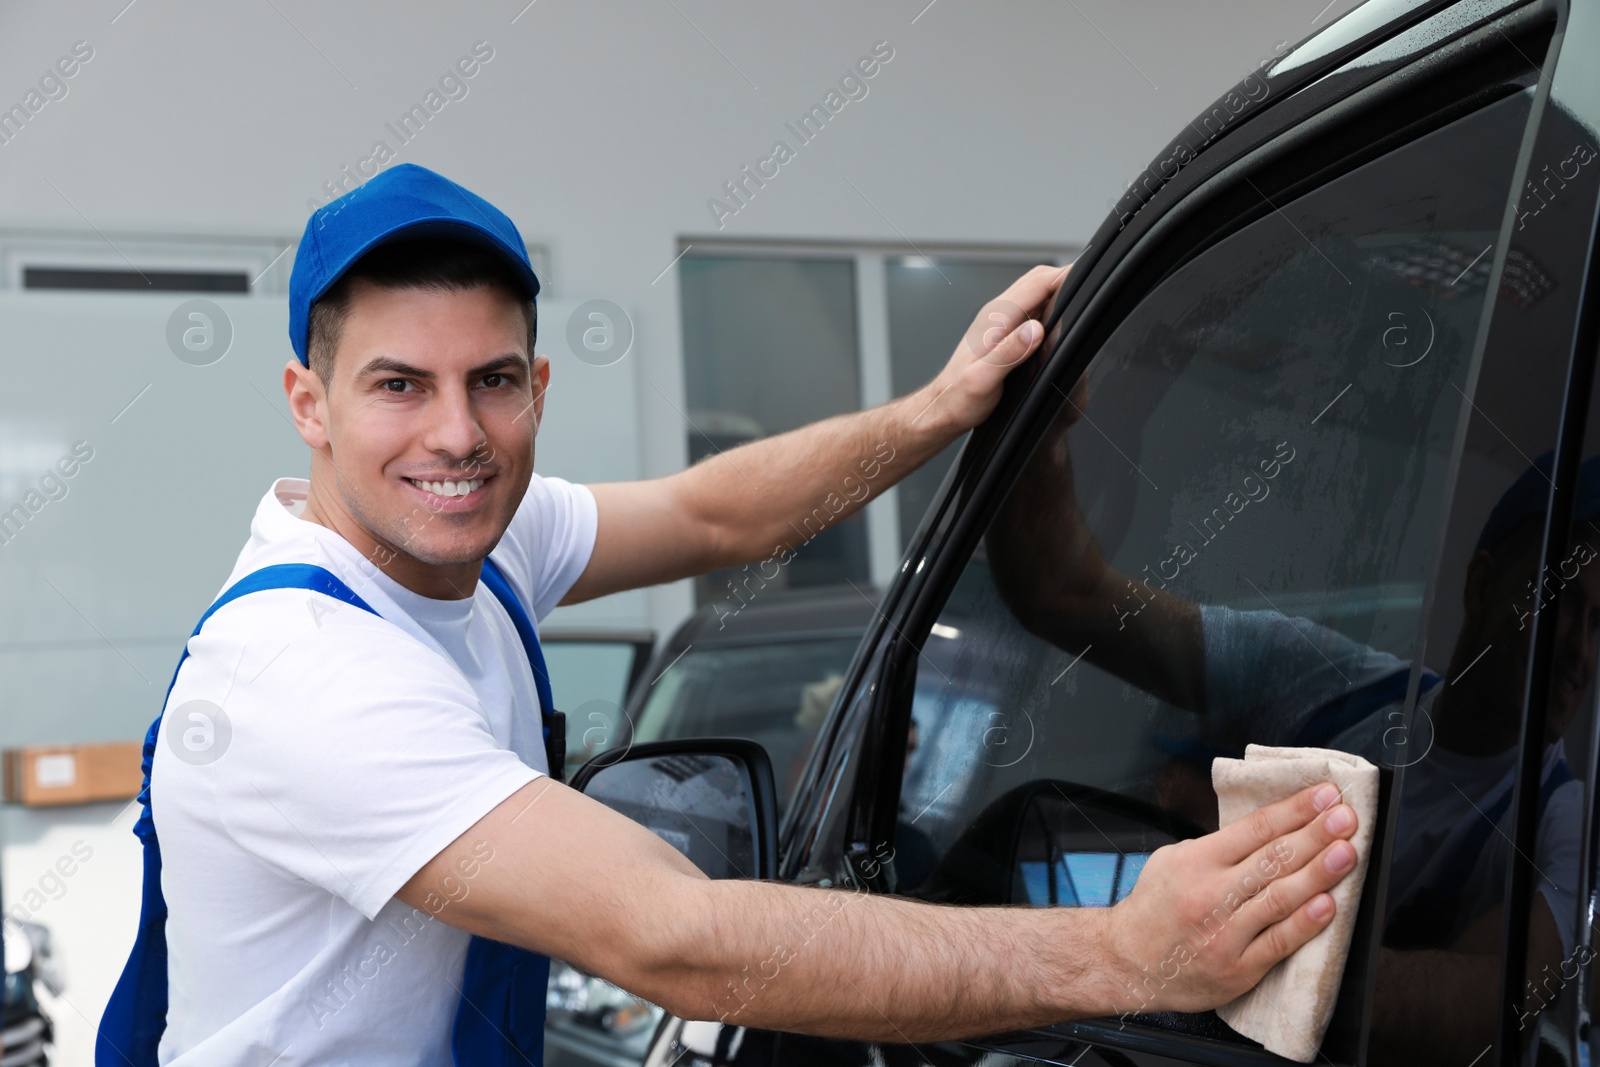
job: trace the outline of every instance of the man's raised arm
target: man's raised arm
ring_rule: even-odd
[[[997,404],[1006,375],[1036,350],[1044,330],[1034,317],[1060,286],[1068,268],[1035,267],[982,309],[940,374],[918,391],[865,411],[837,416],[715,455],[678,474],[647,481],[593,485],[599,513],[597,541],[588,567],[562,602],[569,603],[775,557],[782,562],[810,537],[845,518],[989,416]]]
[[[711,881],[656,835],[572,789],[540,776],[503,802],[420,870],[396,896],[458,928],[565,960],[683,1017],[865,1041],[947,1040],[1121,1012],[1212,1009],[1253,987],[1267,969],[1325,927],[1335,908],[1327,891],[1353,866],[1355,814],[1325,782],[1209,835],[1166,846],[1153,853],[1132,892],[1112,908],[951,907],[850,891],[751,881]]]

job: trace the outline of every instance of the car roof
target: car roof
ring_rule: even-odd
[[[680,626],[664,647],[663,653],[674,654],[692,644],[699,646],[771,641],[776,638],[839,636],[860,636],[875,615],[880,591],[872,588],[848,585],[800,591],[768,592],[743,603],[731,596],[701,607]]]
[[[1284,43],[1188,124],[1137,174],[1086,248],[1102,247],[1153,199],[1187,162],[1209,152],[1262,110],[1256,104],[1273,105],[1324,74],[1329,69],[1401,30],[1466,0],[1366,0],[1292,46]]]

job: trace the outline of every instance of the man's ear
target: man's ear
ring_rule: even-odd
[[[547,355],[535,355],[532,365],[532,399],[533,429],[536,436],[542,423],[545,397],[547,391],[550,374],[550,361]]]
[[[283,382],[291,416],[303,440],[314,450],[326,448],[330,440],[326,422],[326,396],[320,377],[297,360],[289,360],[285,366]]]

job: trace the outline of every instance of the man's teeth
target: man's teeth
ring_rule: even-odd
[[[414,484],[436,495],[447,497],[464,496],[476,490],[484,484],[484,479],[456,481],[424,481],[413,479],[406,479]]]

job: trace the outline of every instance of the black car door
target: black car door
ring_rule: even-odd
[[[786,826],[786,876],[950,903],[1109,907],[1128,893],[1153,849],[1216,826],[1209,762],[1255,744],[1327,746],[1365,754],[1384,769],[1384,809],[1339,1001],[1319,1054],[1328,1064],[1580,1062],[1592,855],[1584,822],[1594,765],[1593,633],[1586,621],[1584,536],[1600,546],[1581,475],[1595,344],[1589,285],[1597,195],[1596,4],[1369,4],[1247,78],[1156,158],[1088,248],[1050,315],[1049,356],[1013,383],[1000,413],[970,442],[889,593]],[[648,1063],[1283,1063],[1209,1014],[1140,1013],[961,1043],[871,1046],[668,1021]]]

